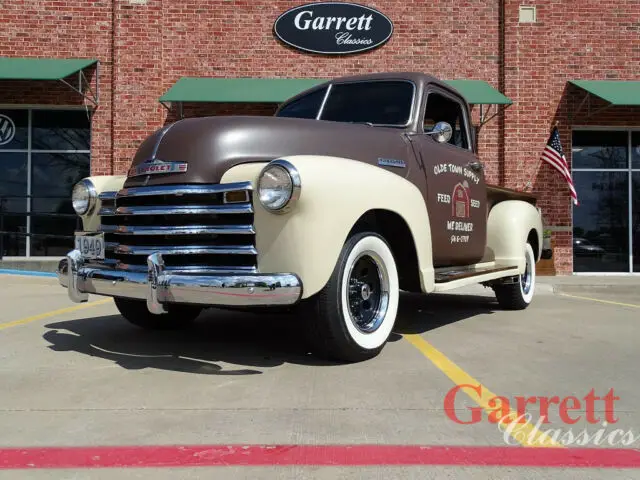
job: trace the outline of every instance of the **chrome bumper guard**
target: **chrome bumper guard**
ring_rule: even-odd
[[[84,265],[85,261],[79,251],[73,250],[59,263],[57,274],[60,284],[68,289],[69,298],[76,303],[87,302],[89,293],[117,297],[132,298],[146,300],[149,311],[156,314],[166,313],[166,304],[174,303],[187,304],[197,304],[205,306],[256,306],[293,305],[301,298],[302,286],[300,279],[295,274],[184,274],[165,271],[164,262],[161,254],[157,253],[147,256],[147,272],[118,270]]]

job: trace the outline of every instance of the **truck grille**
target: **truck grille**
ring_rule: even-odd
[[[100,229],[105,235],[106,248],[104,265],[117,269],[147,271],[146,258],[153,253],[162,253],[167,270],[195,273],[205,271],[228,272],[255,272],[257,268],[257,252],[255,246],[255,232],[253,222],[252,188],[250,182],[211,185],[173,185],[127,188],[117,192],[106,192],[101,195],[102,207],[100,212],[102,224]]]

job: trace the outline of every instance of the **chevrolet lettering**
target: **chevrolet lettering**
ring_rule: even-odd
[[[145,175],[161,174],[164,173],[186,172],[189,164],[180,162],[166,162],[158,160],[154,160],[152,161],[143,163],[130,169],[128,175],[130,177]]]
[[[429,295],[479,283],[492,290],[502,309],[523,310],[532,303],[536,286],[536,262],[553,254],[542,242],[543,223],[535,195],[488,184],[476,153],[470,106],[459,92],[446,83],[427,74],[393,72],[344,77],[323,82],[283,102],[273,116],[219,116],[182,119],[150,134],[138,147],[128,175],[86,177],[73,188],[73,205],[83,222],[74,247],[59,263],[57,276],[74,302],[87,302],[89,295],[112,296],[121,315],[134,325],[148,329],[183,328],[195,320],[206,307],[243,311],[287,313],[299,324],[309,350],[319,356],[349,363],[372,358],[384,348],[395,326],[401,290]],[[344,12],[344,16],[363,20],[340,22],[341,27],[367,28],[369,12]],[[296,13],[302,27],[330,14],[316,10],[313,15]]]

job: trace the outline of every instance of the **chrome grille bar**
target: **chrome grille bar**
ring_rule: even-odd
[[[178,215],[205,214],[244,214],[253,213],[253,207],[249,204],[239,204],[235,205],[225,205],[209,206],[205,205],[173,206],[150,206],[128,207],[117,207],[115,211],[115,215]]]
[[[199,195],[214,194],[235,191],[252,190],[251,182],[236,182],[236,183],[205,185],[167,185],[143,187],[135,187],[123,189],[116,193],[118,198],[125,197],[158,196],[156,195]]]
[[[198,225],[176,226],[138,226],[116,225],[102,225],[101,230],[107,233],[138,235],[203,235],[208,234],[212,235],[227,234],[254,234],[255,232],[252,225],[226,225],[214,226]]]
[[[113,249],[116,254],[145,255],[149,255],[160,252],[164,255],[178,255],[201,254],[211,254],[230,255],[228,254],[256,255],[258,251],[252,246],[138,246],[122,245],[120,244]]]
[[[257,268],[250,266],[215,266],[215,267],[199,265],[182,265],[180,266],[165,266],[165,270],[168,272],[195,273],[204,274],[235,273],[233,272],[246,273],[257,273]],[[138,272],[147,272],[149,268],[145,265],[133,265],[117,260],[108,258],[102,261],[90,260],[87,263],[88,266],[106,266],[118,270]]]
[[[102,207],[99,211],[99,216],[113,216],[115,213],[115,208],[107,207]]]
[[[123,270],[133,272],[146,272],[148,258],[155,254],[163,254],[166,270],[185,274],[228,273],[257,273],[257,251],[255,245],[256,232],[253,223],[252,187],[250,182],[237,182],[228,184],[208,185],[167,185],[124,188],[117,192],[106,192],[101,195],[101,208],[102,224],[100,229],[105,235],[105,259],[96,263],[115,270]],[[236,202],[227,204],[226,192],[246,192],[246,195],[235,195]]]
[[[103,192],[97,197],[102,201],[111,201],[115,200],[117,193],[116,191],[105,191],[107,192]]]

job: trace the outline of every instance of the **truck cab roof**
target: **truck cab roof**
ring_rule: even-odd
[[[347,84],[392,81],[404,81],[412,84],[414,88],[411,100],[411,115],[406,124],[393,126],[400,126],[408,132],[419,133],[423,129],[421,114],[424,109],[425,93],[429,87],[434,87],[455,97],[463,106],[470,120],[470,113],[469,106],[464,97],[454,88],[445,82],[431,75],[420,72],[400,71],[398,72],[386,72],[344,76],[328,80],[300,93],[281,104],[275,114],[277,117],[283,109],[308,95],[332,88],[333,86]]]

